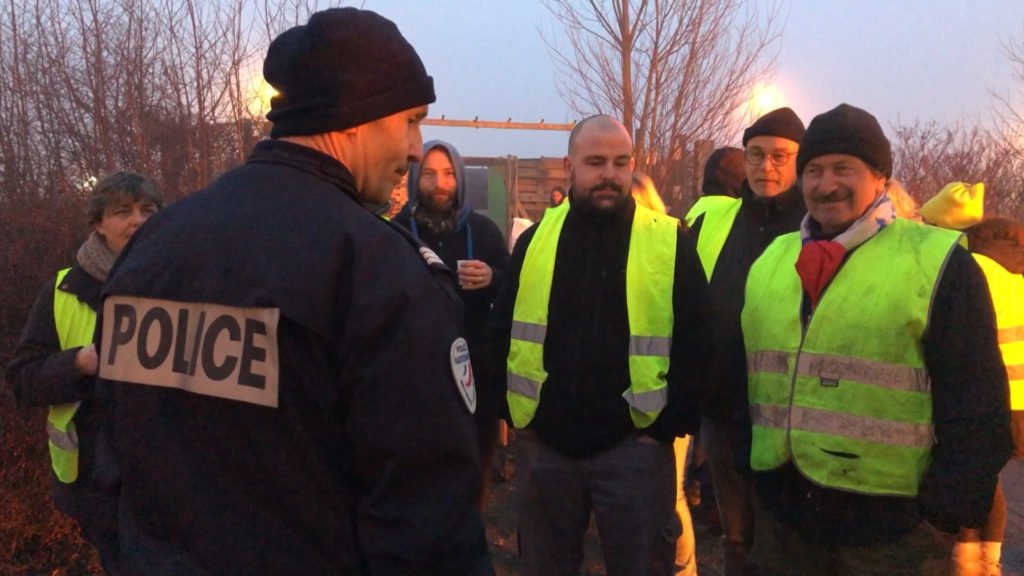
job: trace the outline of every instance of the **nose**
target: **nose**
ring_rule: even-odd
[[[820,192],[825,193],[832,193],[837,187],[837,180],[833,171],[831,170],[824,170],[821,177],[818,187]]]
[[[409,162],[422,162],[422,147],[423,143],[421,129],[419,124],[417,121],[411,131],[411,136],[409,140],[408,156]]]
[[[610,181],[615,179],[616,175],[616,168],[613,162],[606,162],[602,167],[600,175],[603,181]]]
[[[132,211],[131,220],[131,224],[136,228],[146,221],[148,216],[142,212],[140,207],[136,206]]]

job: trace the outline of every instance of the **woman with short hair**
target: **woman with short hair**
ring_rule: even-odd
[[[121,171],[107,175],[94,186],[86,212],[92,231],[78,250],[73,265],[61,270],[45,283],[34,304],[7,369],[7,378],[19,403],[25,407],[47,406],[49,410],[46,427],[54,481],[53,498],[56,507],[77,521],[84,537],[99,550],[102,565],[108,573],[116,573],[118,552],[116,510],[117,494],[101,494],[90,486],[90,477],[96,446],[97,419],[91,406],[98,361],[93,336],[102,287],[115,260],[141,225],[165,204],[156,183],[151,178],[130,172]]]

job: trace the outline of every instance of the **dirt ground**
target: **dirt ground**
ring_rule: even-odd
[[[497,576],[517,576],[519,572],[515,526],[515,508],[516,478],[512,461],[503,468],[500,462],[485,505],[483,516],[486,527],[487,537],[494,562]],[[722,553],[719,537],[695,517],[696,554],[698,563],[699,576],[722,576]],[[602,563],[595,523],[591,518],[591,524],[585,540],[585,557],[580,576],[602,576],[606,574]],[[694,510],[695,515],[701,518],[701,510]],[[502,476],[510,476],[509,480],[501,480]]]

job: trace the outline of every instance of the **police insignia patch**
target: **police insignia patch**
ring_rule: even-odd
[[[443,264],[443,262],[438,255],[427,247],[420,247],[419,252],[422,258],[424,259],[428,266],[432,266],[436,264]]]
[[[470,413],[475,413],[477,398],[474,375],[466,339],[459,337],[452,343],[450,354],[452,371],[456,386]]]

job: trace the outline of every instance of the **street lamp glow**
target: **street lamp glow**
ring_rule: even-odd
[[[785,100],[781,91],[777,85],[768,83],[759,82],[753,88],[750,100],[748,101],[747,108],[748,116],[751,121],[755,120],[766,113],[781,107],[785,106]]]

